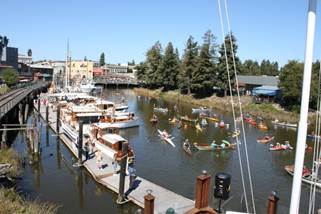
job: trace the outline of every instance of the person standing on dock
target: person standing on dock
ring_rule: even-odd
[[[100,150],[98,150],[96,154],[96,160],[97,166],[99,170],[102,169],[102,161],[103,159],[102,154]]]
[[[129,182],[129,189],[132,189],[133,188],[133,184],[136,178],[136,170],[133,165],[133,163],[129,164],[128,166]]]
[[[89,158],[89,145],[88,141],[87,141],[84,146],[85,158],[86,158],[85,160],[86,162]]]

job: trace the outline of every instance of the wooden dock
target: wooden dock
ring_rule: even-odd
[[[186,212],[194,207],[194,201],[175,193],[149,181],[141,177],[137,177],[133,186],[137,187],[128,193],[128,198],[129,200],[141,207],[144,208],[144,197],[147,193],[148,190],[152,190],[153,197],[155,195],[154,210],[155,213],[165,213],[168,208],[174,208],[177,214]],[[114,192],[118,193],[119,183],[119,174],[113,174],[112,159],[107,156],[103,154],[103,164],[105,167],[101,170],[98,169],[96,162],[96,158],[94,157],[84,162],[84,166],[97,182],[105,186]],[[59,136],[62,141],[77,158],[78,155],[78,150],[73,146],[71,140],[64,135],[61,132]],[[57,133],[56,126],[57,112],[50,109],[49,112],[49,125],[54,132]],[[43,105],[41,105],[40,110],[40,114],[45,121],[46,115],[46,107]],[[129,176],[126,176],[125,181],[125,194],[129,187]],[[37,109],[37,105],[35,104],[35,109]]]

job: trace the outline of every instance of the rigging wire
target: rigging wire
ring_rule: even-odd
[[[316,123],[315,128],[314,135],[315,133],[314,143],[312,169],[312,182],[310,186],[309,210],[309,213],[314,213],[315,209],[315,199],[316,185],[319,167],[320,157],[321,151],[319,151],[320,147],[320,125],[321,119],[320,115],[321,111],[320,112],[321,104],[320,88],[321,80],[321,62],[320,60],[319,67],[318,89],[317,108],[317,110],[315,125]]]
[[[248,152],[247,147],[247,141],[246,137],[245,132],[243,117],[242,104],[240,98],[239,88],[238,79],[237,75],[235,58],[233,46],[231,31],[229,19],[229,15],[228,11],[227,4],[226,0],[224,0],[225,11],[229,36],[230,43],[232,55],[233,65],[235,77],[236,86],[238,102],[239,102],[239,109],[241,116],[241,122],[242,126],[243,136],[245,151],[247,167],[249,177],[250,189],[251,193],[252,203],[254,214],[256,213],[254,197],[252,180],[251,176],[251,172],[249,164]]]
[[[233,96],[231,84],[231,80],[230,76],[228,60],[227,55],[227,50],[225,42],[224,33],[225,32],[223,24],[222,11],[221,7],[220,0],[216,0],[218,1],[219,14],[221,27],[222,35],[223,39],[224,53],[226,64],[226,68],[228,76],[228,79],[230,94],[232,109],[232,113],[233,115],[235,134],[237,130],[236,127],[236,123],[234,105]],[[240,150],[240,146],[239,140],[237,134],[236,135],[236,142],[238,153],[240,169],[241,174],[242,184],[244,195],[244,196],[246,207],[247,212],[249,212],[248,202],[247,197],[246,188],[244,178],[243,166],[242,161]]]

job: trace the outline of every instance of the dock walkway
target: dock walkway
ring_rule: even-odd
[[[184,213],[193,208],[194,206],[194,201],[175,193],[149,181],[141,177],[137,177],[133,186],[137,187],[129,193],[128,198],[131,201],[144,209],[144,197],[147,193],[148,190],[152,190],[152,194],[155,196],[154,209],[154,213],[165,213],[167,209],[171,207],[175,209],[176,213]],[[94,157],[84,162],[84,166],[89,172],[97,182],[105,186],[118,194],[119,182],[119,174],[113,174],[112,159],[107,156],[108,155],[103,154],[103,165],[105,166],[102,170],[98,169],[96,162],[96,158]],[[78,155],[78,150],[73,146],[71,140],[62,133],[60,133],[59,137],[69,149],[77,158]],[[57,112],[50,109],[49,112],[49,125],[54,132],[57,133],[56,126]],[[46,111],[46,107],[43,105],[41,105],[40,110],[40,115],[45,118]],[[129,187],[129,176],[126,176],[125,181],[125,194]],[[38,108],[34,105],[36,110]]]

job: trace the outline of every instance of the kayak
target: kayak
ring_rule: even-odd
[[[162,140],[168,143],[172,146],[175,147],[175,145],[170,137],[169,135],[169,137],[165,137],[163,133],[163,132],[158,129],[159,136],[160,136]]]

